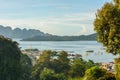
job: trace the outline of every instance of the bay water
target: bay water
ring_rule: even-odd
[[[13,40],[18,42],[19,44],[19,48],[20,46],[22,50],[27,49],[36,49],[34,48],[41,50],[39,51],[48,50],[62,51],[62,50],[66,51],[71,54],[81,54],[83,59],[88,60],[90,59],[94,61],[95,62],[110,62],[114,61],[114,58],[118,56],[113,56],[112,54],[108,53],[106,53],[105,48],[103,48],[102,44],[97,42],[98,41],[20,41],[20,39],[13,39]]]

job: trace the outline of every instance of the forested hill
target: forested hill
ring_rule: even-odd
[[[48,36],[37,36],[29,38],[23,39],[23,41],[84,41],[82,40],[86,41],[84,40],[88,41],[92,41],[96,40],[97,35],[95,34],[90,34],[92,35],[88,35],[74,36],[58,36],[54,35]]]
[[[48,34],[44,34],[46,33],[39,31],[41,30],[31,29],[25,29],[27,28],[22,29],[18,28],[12,29],[11,27],[7,26],[7,27],[0,25],[0,35],[2,35],[9,38],[19,38],[23,40],[24,41],[72,41],[87,40],[96,40],[96,34],[87,35],[75,36],[59,36]]]
[[[0,25],[0,35],[2,35],[9,38],[27,38],[39,35],[42,36],[46,36],[51,34],[46,34],[38,30],[32,29],[27,30],[26,28],[22,29],[18,28],[12,29],[11,27],[7,26],[7,27]]]

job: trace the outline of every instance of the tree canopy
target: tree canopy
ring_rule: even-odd
[[[115,77],[116,76],[112,73],[108,72],[105,70],[96,66],[92,67],[90,69],[86,70],[85,75],[83,80],[116,80]]]
[[[106,51],[115,55],[118,54],[120,54],[120,0],[114,0],[114,3],[106,3],[102,8],[97,11],[96,15],[96,19],[94,21],[94,30],[97,32],[98,36],[98,41],[104,44],[102,45],[106,47]]]
[[[64,51],[63,51],[59,53],[55,52],[57,51],[45,50],[45,52],[44,50],[42,54],[40,54],[40,57],[37,61],[34,67],[33,66],[32,75],[32,79],[40,80],[39,79],[39,75],[43,72],[45,71],[43,71],[45,67],[46,68],[53,70],[55,73],[60,74],[62,73],[67,74],[67,73],[69,69],[69,59],[67,57],[67,53]]]
[[[22,71],[21,69],[22,73],[21,79],[24,80],[30,80],[31,73],[32,65],[31,59],[25,54],[21,54],[21,58],[20,63],[21,61],[21,65]]]
[[[21,52],[19,48],[18,47],[18,43],[13,41],[10,39],[5,38],[2,36],[0,36],[0,80],[22,80],[20,79],[21,77],[21,63],[20,65]]]

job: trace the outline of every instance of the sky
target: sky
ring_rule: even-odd
[[[11,26],[14,30],[14,28],[18,27],[22,29],[24,28],[31,29],[37,29],[43,32],[52,34],[57,35],[85,35],[95,33],[94,31],[94,27],[93,23],[95,18],[95,14],[98,8],[99,10],[106,2],[110,2],[113,0],[0,0],[0,25],[7,26]]]

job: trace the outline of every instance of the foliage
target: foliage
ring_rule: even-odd
[[[83,78],[79,77],[71,78],[71,77],[67,80],[83,80]]]
[[[68,53],[64,51],[58,52],[47,50],[45,51],[42,52],[44,53],[40,54],[40,58],[37,60],[36,64],[33,68],[32,73],[32,80],[39,80],[40,75],[41,75],[46,71],[43,71],[44,69],[49,72],[50,72],[54,71],[52,72],[59,75],[58,76],[56,75],[54,76],[60,77],[60,74],[63,74],[67,76],[65,77],[73,77],[71,78],[79,77],[83,77],[85,73],[86,70],[96,65],[92,60],[86,61],[85,61],[81,58],[76,57],[75,59],[71,60],[68,58]],[[48,75],[47,73],[43,76]],[[50,70],[47,70],[48,69]]]
[[[101,77],[98,79],[96,80],[116,80],[115,75],[111,73],[107,72],[103,77]],[[119,80],[119,79],[118,78],[118,80]]]
[[[0,36],[0,79],[3,80],[22,80],[20,79],[21,77],[21,63],[20,65],[21,52],[19,48],[18,47],[18,43],[11,40],[12,39],[5,38],[2,36]]]
[[[63,73],[67,74],[70,68],[69,62],[71,61],[68,59],[68,55],[67,52],[63,51],[61,52],[60,52],[57,59],[55,60],[59,62],[57,62],[53,63],[57,65],[52,69],[55,69],[55,72],[59,73]],[[55,68],[56,66],[56,70]]]
[[[43,52],[40,56],[40,57],[37,61],[35,66],[34,67],[32,71],[32,79],[39,80],[39,76],[42,72],[44,68],[47,68],[52,70],[56,73],[59,74],[64,73],[62,74],[67,74],[67,73],[69,70],[69,59],[67,57],[67,53],[64,51],[63,51],[59,53],[58,53],[54,51],[48,50],[47,50],[43,51]]]
[[[118,0],[114,0],[114,3],[106,3],[101,9],[97,11],[96,18],[94,22],[94,27],[95,25],[94,29],[98,34],[98,41],[102,43],[104,43],[102,44],[106,47],[107,51],[108,52],[109,52],[115,55],[120,53],[120,1]]]
[[[83,60],[82,58],[76,58],[73,62],[71,66],[71,68],[69,72],[70,76],[73,77],[83,77],[85,73],[86,70],[96,65],[95,64],[92,60],[87,61],[89,62]]]
[[[55,75],[54,77],[55,74],[54,71],[46,68],[44,68],[40,75],[40,80],[54,80],[55,79]]]
[[[31,59],[26,55],[25,54],[21,54],[21,60],[22,72],[22,80],[30,80],[31,73],[32,65]]]
[[[50,69],[44,68],[41,74],[40,75],[40,80],[66,80],[68,79],[64,76],[66,75],[60,74],[55,74],[55,72],[54,71]]]
[[[77,76],[82,77],[84,76],[85,69],[85,65],[82,59],[76,59],[71,66],[70,72],[69,73],[71,77],[77,77],[75,76],[79,77]]]
[[[116,80],[120,80],[120,58],[116,58],[115,61],[115,68],[114,66],[115,70]]]
[[[95,66],[91,68],[87,70],[86,69],[85,75],[83,80],[116,80],[115,77],[116,76],[112,73],[108,72],[105,70],[101,68]]]
[[[51,64],[50,65],[50,61],[55,52],[53,52],[49,50],[45,50],[45,52],[44,50],[42,54],[40,54],[40,58],[36,61],[36,63],[32,70],[31,76],[32,80],[39,80],[39,76],[44,68],[44,67],[49,68]]]
[[[65,74],[61,73],[60,74],[56,74],[55,76],[57,79],[55,80],[69,80],[67,76]]]
[[[85,70],[86,70],[94,66],[98,66],[98,64],[93,62],[92,60],[88,60],[85,64]]]
[[[105,72],[105,70],[95,66],[96,67],[89,68],[91,69],[86,70],[85,75],[85,76],[84,80],[92,80],[90,79],[95,80],[103,76],[104,76]]]

